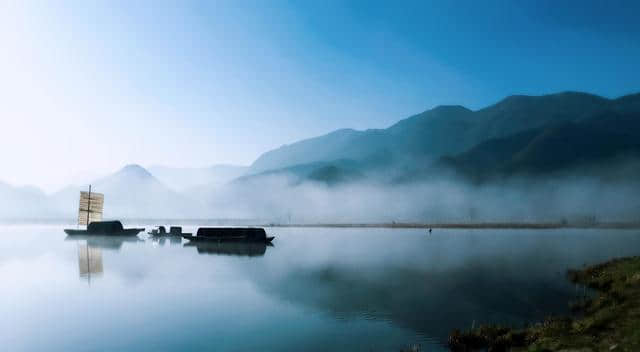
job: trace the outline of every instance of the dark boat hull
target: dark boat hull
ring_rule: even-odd
[[[90,232],[86,230],[72,229],[64,229],[65,233],[70,236],[79,236],[77,235],[85,236],[89,236],[93,235],[100,236],[135,236],[141,232],[145,229],[133,228],[131,229],[124,229],[120,231],[114,232]]]
[[[192,242],[247,242],[270,243],[276,237],[272,236],[269,236],[262,240],[258,240],[251,238],[247,236],[240,235],[236,236],[196,236],[184,234],[182,237]]]

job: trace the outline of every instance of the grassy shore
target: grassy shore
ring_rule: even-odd
[[[569,270],[568,279],[575,283],[583,284],[596,290],[597,294],[581,301],[572,303],[572,307],[578,314],[574,317],[552,318],[524,329],[514,329],[497,326],[482,326],[465,332],[453,331],[449,338],[449,346],[452,351],[472,351],[476,350],[507,351],[640,351],[640,257],[628,257],[614,260],[580,270]]]

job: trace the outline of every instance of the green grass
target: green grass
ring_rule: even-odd
[[[561,350],[576,351],[640,351],[640,256],[617,259],[580,270],[570,270],[567,276],[572,282],[582,284],[594,289],[598,292],[597,296],[578,302],[573,302],[572,308],[581,312],[580,317],[551,318],[525,329],[517,329],[495,326],[482,326],[465,332],[455,331],[449,337],[449,346],[452,351],[469,351],[478,350],[501,351],[557,351]]]

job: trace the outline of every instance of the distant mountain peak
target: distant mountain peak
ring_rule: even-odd
[[[461,105],[439,105],[434,108],[430,110],[429,111],[429,112],[436,113],[461,113],[472,112],[471,110]]]
[[[147,178],[148,177],[153,177],[153,175],[147,170],[141,166],[137,164],[128,164],[119,171],[118,170],[117,174],[123,174],[141,177]]]

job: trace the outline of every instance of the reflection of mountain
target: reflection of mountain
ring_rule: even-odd
[[[474,322],[512,324],[519,326],[526,322],[538,321],[551,314],[567,314],[569,301],[576,297],[576,287],[564,279],[566,270],[612,257],[637,254],[639,240],[632,233],[619,235],[626,239],[613,242],[604,233],[579,230],[546,231],[439,231],[433,235],[417,235],[412,231],[352,230],[330,231],[320,229],[294,232],[298,238],[290,239],[284,233],[277,251],[257,268],[246,268],[252,280],[260,290],[277,299],[341,318],[371,319],[385,321],[444,342],[451,329],[468,327]],[[312,246],[300,245],[316,240]]]
[[[309,270],[295,269],[276,281],[264,282],[265,290],[287,300],[318,308],[341,317],[352,317],[361,316],[384,320],[391,320],[397,324],[444,341],[453,327],[467,327],[474,321],[521,324],[542,319],[550,312],[561,312],[565,310],[568,302],[573,296],[573,290],[560,278],[556,281],[535,281],[525,275],[519,277],[506,275],[478,264],[462,269],[443,272],[433,272],[416,269],[392,268],[371,276],[352,269],[331,266]]]
[[[235,256],[246,256],[251,257],[264,256],[267,246],[274,246],[270,244],[255,242],[186,242],[183,247],[196,247],[198,253],[201,254],[226,255]]]

